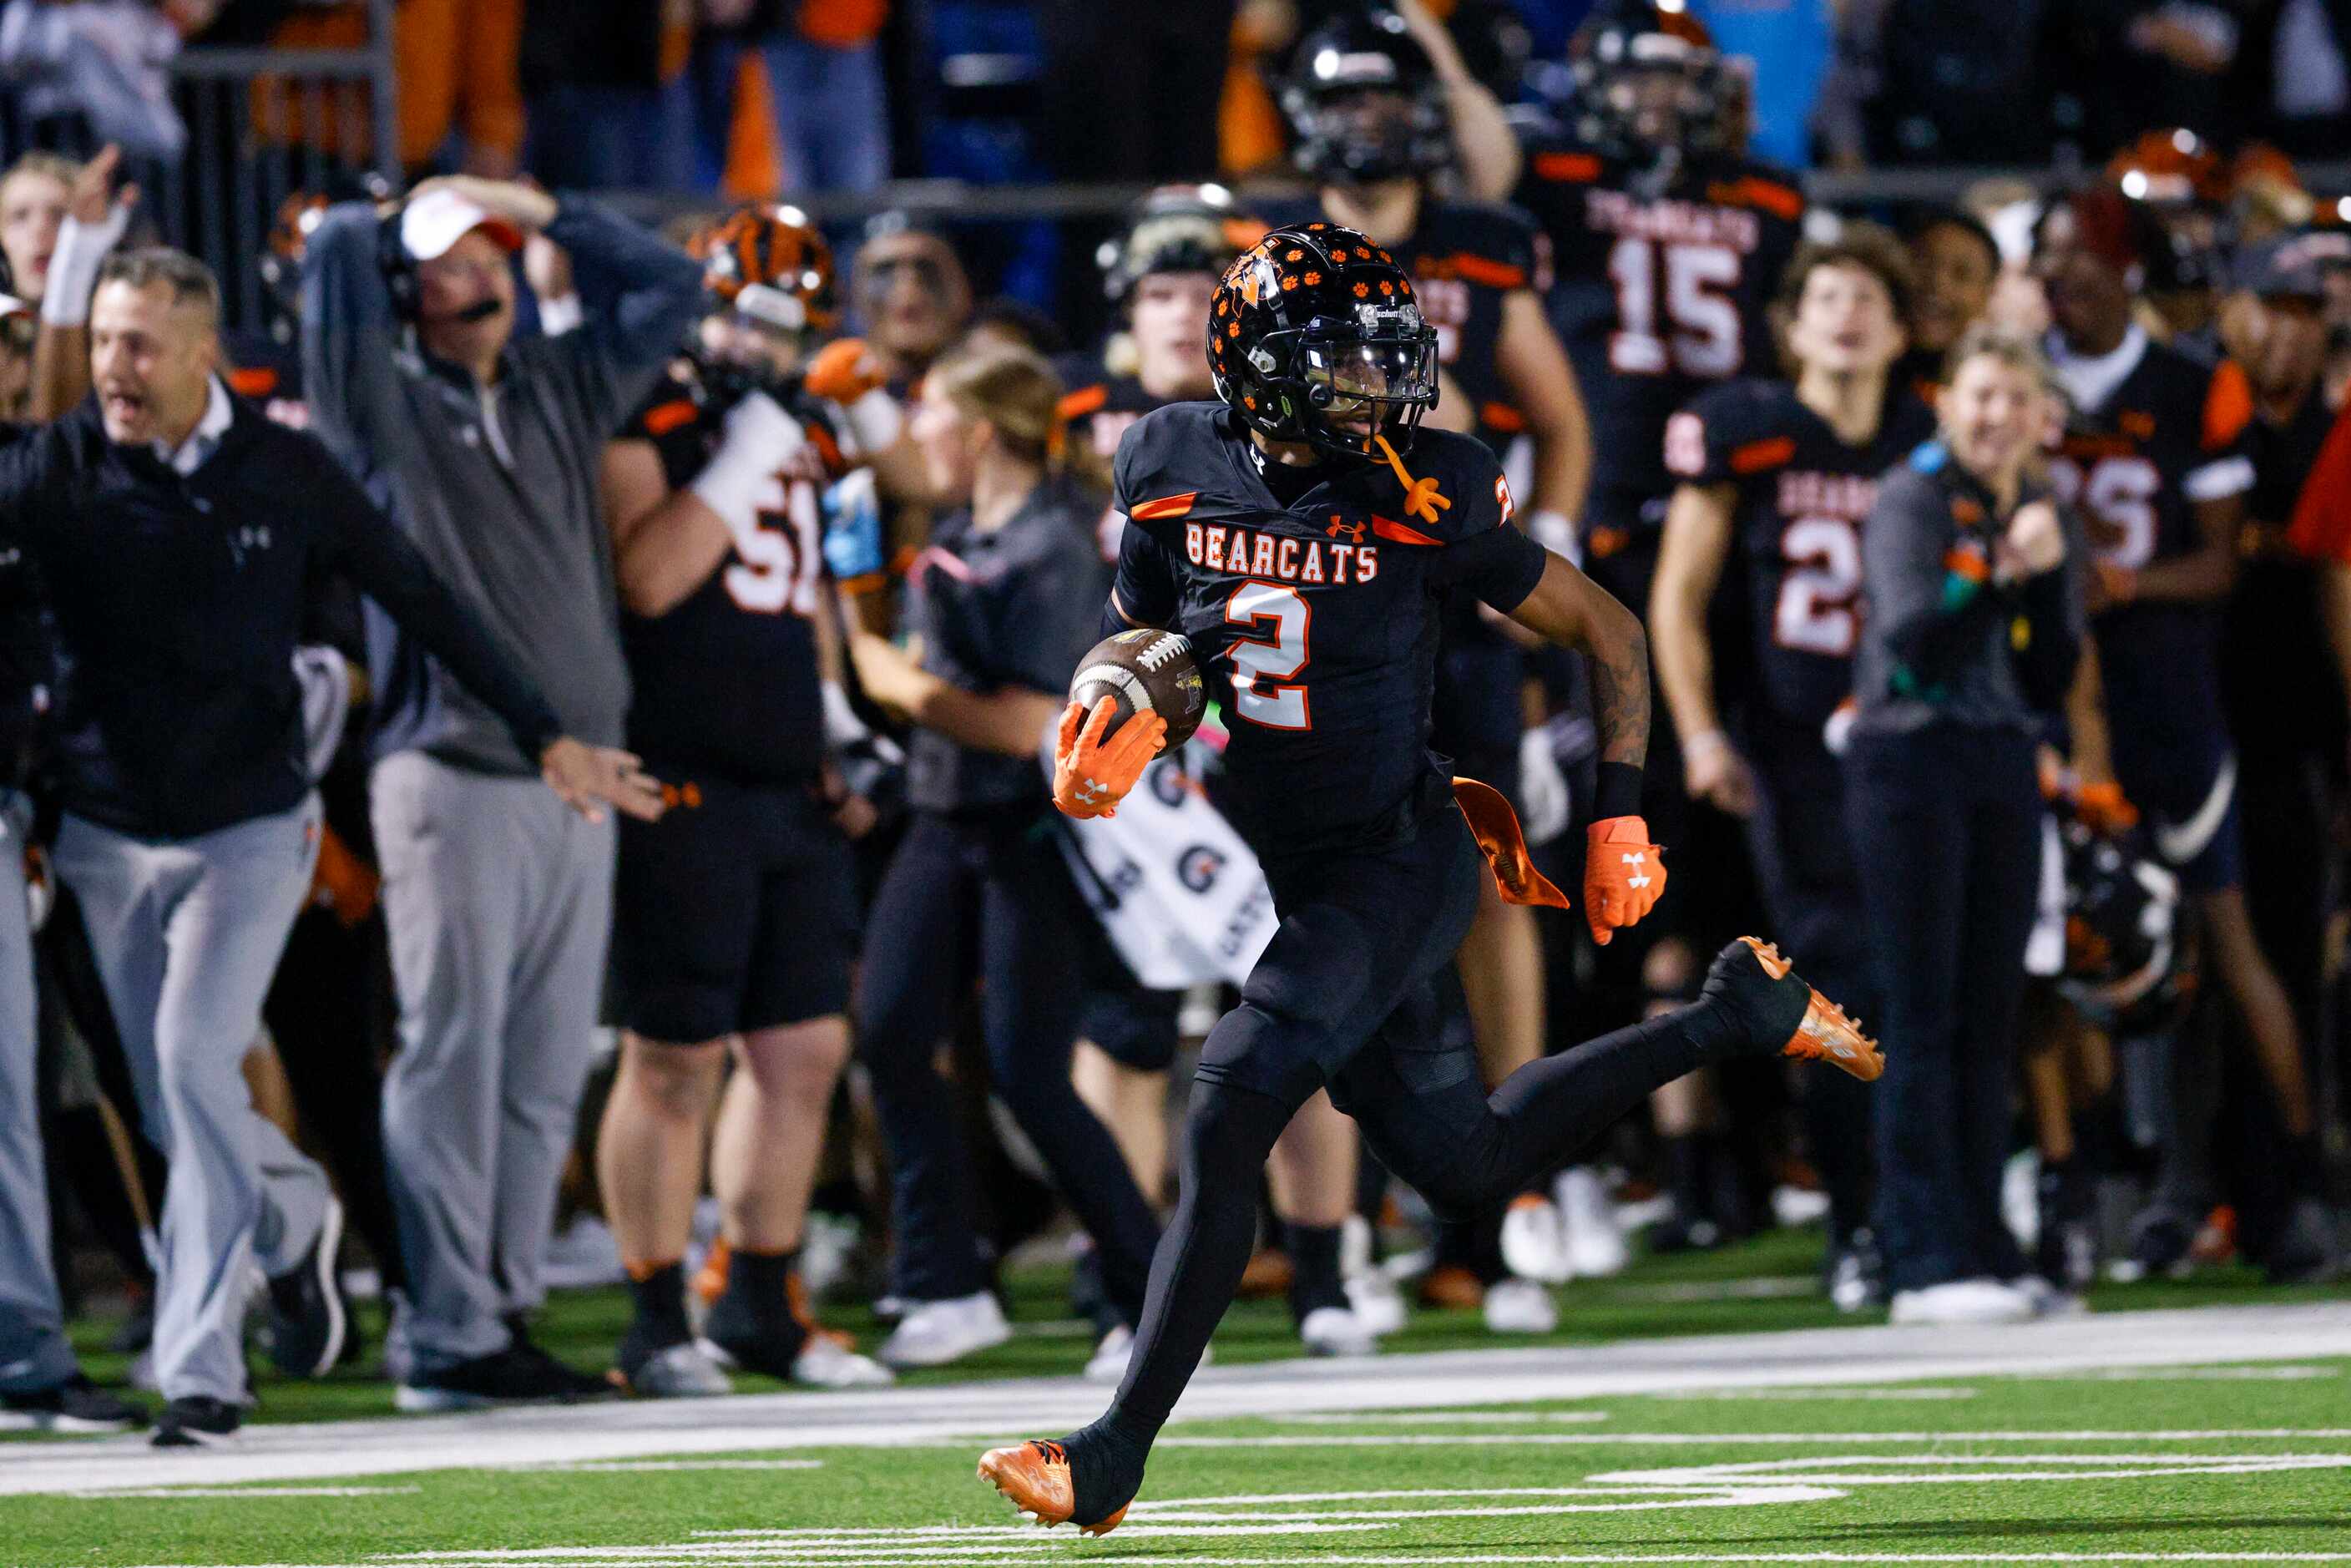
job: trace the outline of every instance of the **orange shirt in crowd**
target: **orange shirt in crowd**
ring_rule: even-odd
[[[493,164],[518,165],[525,124],[518,70],[523,0],[402,0],[395,13],[394,62],[398,91],[399,153],[402,167],[414,167],[434,155],[455,128]],[[295,78],[277,92],[256,83],[253,111],[255,132],[265,140],[308,144],[351,162],[372,162],[371,111],[365,87],[336,85],[313,97]],[[272,37],[273,47],[288,49],[357,49],[366,47],[369,25],[364,5],[305,6],[280,25]]]

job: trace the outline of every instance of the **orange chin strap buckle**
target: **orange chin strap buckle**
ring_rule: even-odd
[[[1372,440],[1406,493],[1404,509],[1407,516],[1416,516],[1432,525],[1438,521],[1437,509],[1449,509],[1453,503],[1439,493],[1437,480],[1431,476],[1415,479],[1404,466],[1399,456],[1383,434],[1374,434]]]

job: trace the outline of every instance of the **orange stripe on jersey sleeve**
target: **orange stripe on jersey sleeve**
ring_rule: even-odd
[[[1376,537],[1406,545],[1430,547],[1440,546],[1444,541],[1402,523],[1374,515],[1372,519],[1373,530]]]
[[[1455,275],[1467,281],[1489,287],[1508,290],[1526,287],[1529,284],[1527,273],[1523,268],[1466,253],[1459,253],[1451,258],[1449,265]]]
[[[1058,404],[1059,416],[1065,421],[1073,420],[1100,410],[1106,403],[1108,389],[1103,383],[1077,389],[1066,394]]]
[[[642,422],[644,431],[650,435],[657,437],[666,434],[692,422],[698,413],[697,406],[689,400],[681,398],[657,404],[646,412]]]
[[[2235,361],[2223,361],[2210,380],[2202,416],[2202,446],[2208,452],[2219,451],[2233,443],[2253,417],[2254,406],[2249,380]]]
[[[234,369],[228,372],[227,381],[232,392],[247,398],[259,398],[267,396],[277,389],[279,378],[277,370],[268,366],[251,366]]]
[[[1494,431],[1505,434],[1516,434],[1528,428],[1524,414],[1515,407],[1499,402],[1489,402],[1479,408],[1479,417],[1482,423]]]
[[[2337,416],[2299,494],[2287,534],[2288,546],[2306,559],[2351,564],[2351,411]]]
[[[1733,473],[1743,475],[1754,474],[1784,465],[1792,459],[1795,452],[1795,442],[1792,437],[1779,436],[1748,443],[1734,448],[1729,456],[1729,465]]]
[[[1718,182],[1708,186],[1708,199],[1725,204],[1752,207],[1793,223],[1802,217],[1805,204],[1802,193],[1790,185],[1750,175],[1734,182]]]
[[[1139,521],[1168,519],[1185,517],[1192,508],[1198,496],[1196,491],[1149,500],[1131,509],[1128,515],[1132,519]]]
[[[1601,161],[1596,155],[1580,152],[1548,152],[1537,154],[1532,162],[1534,173],[1542,180],[1562,183],[1591,183],[1600,177]]]

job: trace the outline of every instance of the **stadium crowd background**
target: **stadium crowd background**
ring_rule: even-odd
[[[1481,1052],[1496,1077],[1525,1056],[1687,998],[1693,958],[1759,925],[1804,954],[1775,879],[1810,880],[1834,811],[1792,824],[1753,775],[1736,591],[1677,516],[1718,508],[1743,529],[1760,445],[1666,422],[1723,371],[1769,369],[1823,267],[1874,277],[1906,332],[1888,400],[1931,389],[1973,325],[2046,340],[2051,396],[2081,414],[2136,371],[2107,327],[2169,345],[2172,405],[2065,435],[2052,423],[2059,497],[2120,527],[2096,464],[2137,440],[2165,479],[2204,573],[2179,599],[2199,608],[2153,632],[2112,614],[2162,562],[2113,557],[2086,591],[2121,646],[2213,637],[2148,691],[2108,652],[2097,741],[2075,698],[2044,756],[2046,930],[2008,1023],[1945,1020],[1948,1048],[1991,1060],[1991,1095],[1928,1090],[1904,1114],[1972,1119],[2027,1189],[2008,1208],[2033,1245],[1957,1268],[1914,1240],[1937,1187],[1981,1185],[1880,1125],[1865,1103],[1771,1071],[1663,1092],[1640,1123],[1484,1223],[1405,1229],[1417,1210],[1356,1155],[1326,1104],[1270,1166],[1262,1280],[1288,1290],[1307,1346],[1370,1349],[1405,1309],[1475,1307],[1499,1333],[1548,1329],[1545,1285],[1624,1268],[1625,1214],[1656,1250],[1714,1246],[1829,1210],[1821,1282],[1841,1307],[1870,1311],[1889,1292],[1968,1283],[1952,1318],[2066,1310],[2100,1270],[2130,1275],[2239,1255],[2282,1281],[2337,1268],[2344,1051],[2335,1024],[2351,661],[2351,8],[2334,1],[1603,6],[1626,36],[1671,41],[1662,174],[1605,150],[1636,202],[1677,193],[1686,162],[1750,182],[1714,206],[1828,246],[1733,290],[1731,335],[1767,346],[1667,380],[1687,396],[1625,392],[1591,292],[1616,254],[1577,245],[1595,68],[1583,5],[1462,0],[1386,20],[1352,0],[15,1],[0,11],[0,389],[12,418],[45,405],[89,301],[48,305],[69,212],[96,255],[169,238],[220,275],[228,385],[280,423],[317,430],[551,697],[567,728],[599,743],[627,739],[695,821],[721,821],[719,730],[798,727],[792,755],[745,766],[821,780],[839,842],[810,822],[785,845],[771,907],[806,923],[747,943],[768,967],[735,1017],[605,1003],[604,925],[626,949],[696,897],[692,863],[637,882],[608,841],[546,909],[505,910],[503,939],[568,956],[549,988],[491,1019],[405,962],[385,778],[470,817],[472,883],[436,862],[428,903],[474,906],[543,856],[524,847],[562,812],[444,673],[324,595],[304,640],[306,730],[330,752],[314,889],[269,979],[265,1031],[242,1062],[260,1113],[332,1178],[324,1254],[267,1235],[255,1324],[278,1367],[314,1372],[360,1346],[340,1305],[343,1274],[404,1293],[384,1372],[412,1406],[580,1397],[608,1388],[529,1347],[528,1316],[552,1279],[629,1279],[638,1318],[614,1368],[636,1394],[711,1393],[725,1362],[831,1386],[944,1363],[1000,1339],[998,1264],[1068,1204],[1099,1375],[1113,1378],[1168,1200],[1166,1048],[1198,1038],[1220,1005],[1214,984],[1137,1005],[1057,854],[972,827],[975,812],[1012,810],[1023,838],[1043,800],[1032,706],[963,699],[1059,693],[1107,580],[1090,574],[1117,434],[1153,402],[1211,394],[1197,357],[1208,282],[1249,242],[1248,224],[1314,215],[1316,184],[1347,190],[1403,172],[1457,272],[1548,308],[1526,328],[1508,303],[1447,394],[1508,451],[1523,520],[1654,622],[1659,687],[1648,814],[1672,852],[1678,898],[1625,951],[1499,906],[1473,936],[1462,974]],[[166,1189],[204,1187],[176,1172],[139,1106],[152,1030],[124,1030],[105,940],[45,848],[61,801],[42,763],[22,780],[34,846],[37,1073],[4,1073],[20,1203],[30,1185],[52,1213],[67,1307],[127,1312],[123,1343],[152,1332]],[[500,454],[523,495],[570,481],[599,540],[557,528],[559,581],[535,557],[485,569],[445,519],[429,448],[399,451],[386,383],[401,329],[371,204],[431,185],[388,230],[428,292],[466,245],[513,242],[473,281],[525,346],[544,339],[608,357],[620,401],[583,399],[549,453]],[[1473,622],[1439,691],[1437,743],[1514,796],[1547,863],[1570,864],[1590,809],[1589,727],[1574,662],[1527,655]],[[680,654],[645,630],[727,574],[758,567],[753,490],[780,466],[822,491],[786,589],[824,711],[727,706],[737,685],[648,714],[650,674]],[[917,585],[967,570],[1005,512],[1060,529],[1061,574],[992,622],[994,674],[935,655],[951,617]],[[14,1414],[52,1424],[120,1422],[121,1405],[49,1362],[0,1384]],[[1824,872],[1861,967],[1911,963],[1850,868]],[[829,1291],[882,1297],[899,1326],[877,1361],[814,1322]],[[161,1384],[190,1441],[235,1427],[241,1395],[217,1377]],[[0,1252],[0,1329],[48,1311],[24,1238]],[[583,718],[577,666],[626,654],[639,691]],[[489,1165],[442,1148],[433,1118],[501,1113]],[[1899,1246],[1872,1226],[1872,1186],[1930,1194]],[[677,522],[685,496],[730,526],[699,543],[632,549]],[[206,56],[242,62],[232,110],[184,90]],[[580,596],[570,623],[516,614],[503,587]],[[1412,155],[1345,162],[1395,129],[1359,97],[1390,98]],[[445,318],[424,351],[498,378]],[[789,806],[755,797],[725,831],[753,841]],[[1687,651],[1710,638],[1720,722]]]

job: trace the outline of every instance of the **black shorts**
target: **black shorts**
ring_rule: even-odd
[[[1255,1091],[1296,1104],[1337,1079],[1377,1039],[1383,1049],[1413,1052],[1406,1081],[1433,1088],[1448,1076],[1476,1075],[1475,1047],[1439,1039],[1436,1021],[1443,1013],[1432,984],[1451,966],[1476,909],[1486,865],[1457,809],[1430,805],[1412,842],[1386,850],[1266,862],[1280,924],[1241,992],[1241,1004],[1217,1024],[1202,1053],[1199,1078]]]
[[[1081,1036],[1123,1067],[1141,1072],[1165,1072],[1172,1067],[1179,1049],[1179,1016],[1184,998],[1183,992],[1146,988],[1129,981],[1125,985],[1099,988],[1090,991],[1084,1006]]]
[[[1520,693],[1526,672],[1526,658],[1517,646],[1495,638],[1471,635],[1450,640],[1440,649],[1434,686],[1431,747],[1452,758],[1456,774],[1478,779],[1499,790],[1519,810],[1519,747],[1525,729]]]
[[[807,788],[696,780],[688,798],[656,822],[621,821],[612,953],[616,1021],[645,1040],[695,1045],[737,1032],[842,1014],[858,934],[854,862],[849,841]]]
[[[2208,726],[2166,732],[2152,726],[2115,726],[2112,743],[2114,766],[2126,795],[2141,811],[2160,860],[2177,873],[2183,891],[2194,895],[2240,888],[2243,882],[2242,831],[2236,786],[2236,759],[2228,736],[2216,719]]]

